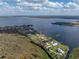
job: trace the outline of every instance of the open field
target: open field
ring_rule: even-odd
[[[39,47],[31,43],[29,39],[27,37],[17,34],[13,34],[1,33],[0,36],[0,59],[50,59],[46,53]]]
[[[70,55],[69,59],[79,59],[79,47],[77,48],[75,48]]]

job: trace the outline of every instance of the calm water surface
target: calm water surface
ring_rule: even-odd
[[[0,26],[11,25],[15,25],[28,24],[33,24],[37,30],[41,32],[54,38],[58,41],[64,44],[66,44],[70,47],[70,51],[71,50],[76,47],[79,46],[79,27],[75,27],[65,26],[54,25],[50,23],[55,22],[60,22],[64,21],[69,22],[79,20],[79,19],[59,19],[53,18],[55,19],[51,18],[46,18],[48,19],[42,18],[35,18],[21,17],[3,17],[5,18],[0,18]]]

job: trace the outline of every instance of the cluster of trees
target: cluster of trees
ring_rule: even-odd
[[[13,26],[8,26],[0,27],[0,33],[6,32],[7,33],[19,33],[25,35],[29,33],[36,33],[38,31],[34,30],[33,25],[21,25],[19,26],[15,25]]]

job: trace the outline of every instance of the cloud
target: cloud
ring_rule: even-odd
[[[77,3],[73,2],[68,2],[70,3],[67,3],[64,7],[72,9],[79,8],[79,5]]]
[[[63,3],[53,2],[48,2],[46,5],[46,7],[51,8],[63,8]]]
[[[38,3],[38,4],[42,4],[48,2],[48,0],[19,0],[20,2],[28,2],[28,3]],[[18,1],[18,0],[17,0]]]
[[[50,2],[47,0],[35,0],[33,3],[33,0],[21,0],[18,4],[17,2],[17,6],[19,6],[24,9],[26,8],[27,9],[32,9],[30,10],[34,9],[32,10],[38,10],[51,8],[63,8],[63,4],[65,3],[60,2],[62,3],[54,2]],[[37,3],[36,4],[36,2],[37,2]]]
[[[18,5],[16,6],[22,7],[20,8],[24,9],[28,10],[26,9],[31,10],[29,9],[33,10],[32,9],[34,10],[43,8],[42,5],[42,4],[35,3],[37,4],[25,2],[21,2],[16,4]]]
[[[21,8],[26,9],[32,9],[30,10],[34,9],[32,10],[42,9],[44,9],[53,8],[51,9],[56,8],[60,8],[73,9],[79,8],[79,5],[74,2],[69,2],[65,4],[62,2],[58,3],[60,2],[51,2],[47,0],[20,0],[20,2],[16,4],[19,6],[21,6]]]
[[[20,8],[16,6],[12,6],[10,5],[6,2],[0,2],[0,16],[3,15],[13,14],[17,14],[18,12],[18,15],[20,11],[21,13],[21,9]]]
[[[20,2],[22,0],[17,0],[15,1]]]
[[[74,14],[76,10],[78,12],[79,10],[78,9],[79,9],[79,5],[74,2],[70,2],[65,4],[62,2],[59,3],[59,2],[51,2],[47,0],[12,0],[16,2],[16,4],[14,6],[11,5],[8,2],[0,0],[0,12],[1,12],[1,14],[4,14],[7,13],[7,14],[18,14],[21,13],[21,14],[25,14],[26,13],[27,14],[27,12],[31,11],[30,12],[33,11],[34,12],[34,11],[43,11],[44,12],[44,11],[47,11],[47,12],[51,10],[52,11],[52,13],[63,13],[63,14],[66,14],[65,12],[68,11],[68,12],[72,12],[73,11],[73,9],[76,9],[74,10]],[[9,1],[9,0],[8,0]],[[11,1],[11,0],[10,1]]]
[[[77,3],[78,4],[79,4],[79,0],[73,0],[73,2]]]
[[[47,0],[20,0],[18,4],[17,2],[17,6],[18,6],[25,10],[25,9],[28,10],[38,10],[45,9],[45,6],[44,5],[49,1]]]

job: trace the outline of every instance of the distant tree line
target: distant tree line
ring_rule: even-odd
[[[0,33],[18,33],[24,35],[26,35],[30,33],[33,34],[37,32],[38,33],[33,27],[33,25],[28,25],[22,24],[24,25],[17,26],[19,25],[9,26],[0,27]]]

